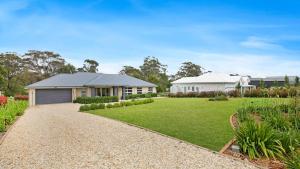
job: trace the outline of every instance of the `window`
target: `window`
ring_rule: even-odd
[[[87,93],[86,89],[81,89],[81,96],[87,96]]]
[[[188,90],[190,90],[190,86],[188,86]]]
[[[199,87],[196,87],[196,91],[199,92]]]
[[[148,88],[148,93],[152,93],[153,92],[153,88],[151,87]]]
[[[142,89],[143,88],[139,87],[137,89],[137,94],[142,94]]]
[[[192,92],[194,92],[194,86],[192,86]]]
[[[96,91],[96,96],[110,96],[110,88],[97,88]]]
[[[130,87],[126,88],[125,89],[125,95],[131,95],[132,93],[132,88]]]

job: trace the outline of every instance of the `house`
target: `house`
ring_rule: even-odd
[[[264,83],[264,87],[268,88],[273,87],[278,87],[283,86],[281,87],[285,86],[285,76],[269,76],[271,77],[261,78],[250,78],[250,83],[248,84],[253,85],[257,87],[261,87],[262,80]],[[288,76],[289,80],[289,82],[291,85],[295,84],[295,80],[297,76]]]
[[[250,80],[248,76],[242,76],[235,74],[231,74],[217,73],[209,72],[202,75],[195,77],[185,77],[177,80],[173,82],[170,91],[172,93],[176,93],[180,92],[184,93],[197,92],[197,93],[205,91],[220,91],[227,92],[231,90],[235,90],[239,83],[241,87],[253,87],[248,85],[248,84]]]
[[[108,74],[96,73],[78,72],[80,73],[68,74],[59,74],[49,78],[30,85],[26,87],[29,91],[29,101],[30,105],[73,102],[77,97],[84,96],[90,97],[101,96],[117,96],[121,99],[125,99],[125,95],[137,94],[152,93],[156,93],[156,85],[133,77],[127,75],[117,74]]]

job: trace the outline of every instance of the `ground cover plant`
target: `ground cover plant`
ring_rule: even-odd
[[[286,162],[288,168],[294,168],[292,167],[299,160],[300,144],[300,132],[299,128],[300,120],[299,97],[294,97],[294,98],[282,100],[268,100],[244,103],[238,110],[237,116],[238,126],[235,132],[236,139],[238,144],[241,148],[242,153],[248,155],[250,159],[260,158],[263,157],[275,159]]]
[[[0,132],[1,132],[5,131],[6,127],[11,124],[12,124],[16,117],[17,116],[21,116],[24,112],[25,110],[28,106],[28,102],[26,101],[19,101],[9,100],[7,103],[7,104],[0,106]]]
[[[264,98],[233,98],[228,101],[214,102],[208,101],[208,98],[157,98],[153,103],[136,106],[130,106],[122,108],[95,110],[89,111],[89,113],[103,116],[133,124],[147,128],[188,142],[208,148],[212,150],[219,151],[227,142],[233,138],[234,134],[229,122],[230,116],[234,113],[241,103],[245,102],[245,100],[253,101],[258,100],[267,100]]]

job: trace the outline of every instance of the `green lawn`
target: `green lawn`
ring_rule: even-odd
[[[233,138],[233,132],[229,122],[230,115],[234,113],[239,104],[247,100],[248,99],[231,99],[228,101],[211,102],[207,99],[197,98],[164,98],[162,99],[155,99],[155,102],[149,104],[118,108],[89,111],[90,113],[107,117],[130,123],[150,129],[171,136],[217,151],[219,151],[229,140]]]

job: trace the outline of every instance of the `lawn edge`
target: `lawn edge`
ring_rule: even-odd
[[[207,148],[191,143],[187,141],[178,139],[178,138],[167,135],[150,129],[137,125],[133,124],[123,121],[99,115],[87,112],[80,112],[79,110],[79,113],[83,113],[90,114],[94,116],[99,116],[106,119],[122,123],[126,125],[138,128],[146,131],[149,132],[160,135],[161,136],[166,137],[170,139],[178,141],[180,143],[184,143],[188,145],[190,145],[196,148],[202,149],[217,155],[228,158],[232,160],[238,161],[242,163],[245,163],[252,166],[262,169],[265,169],[258,166],[248,161],[245,161],[238,158],[235,158],[231,156],[226,155],[217,151],[211,150]],[[230,141],[232,141],[231,139]]]

